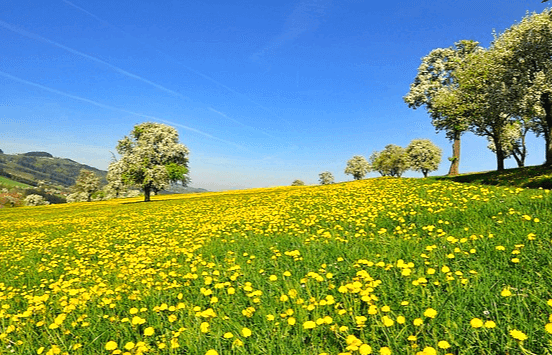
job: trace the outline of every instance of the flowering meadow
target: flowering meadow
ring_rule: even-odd
[[[329,355],[386,354],[552,354],[552,197],[549,191],[474,185],[418,179],[380,178],[331,185],[286,187],[188,195],[155,196],[149,204],[133,199],[0,210],[0,354],[200,354],[325,354]]]

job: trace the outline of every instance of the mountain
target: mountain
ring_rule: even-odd
[[[101,178],[102,184],[107,184],[106,178],[107,172],[84,164],[81,164],[70,159],[54,157],[49,153],[45,152],[29,152],[22,154],[6,154],[0,153],[0,175],[10,179],[34,186],[38,186],[38,181],[43,180],[53,185],[59,185],[66,187],[73,185],[81,170],[84,169],[92,171]]]

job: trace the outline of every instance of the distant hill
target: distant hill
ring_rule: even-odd
[[[107,183],[106,178],[107,172],[99,169],[64,158],[54,157],[49,153],[45,152],[31,152],[22,154],[0,154],[0,175],[16,181],[37,187],[38,181],[43,180],[55,185],[59,185],[66,187],[73,185],[81,170],[86,169],[92,171],[100,177],[103,185]]]
[[[50,153],[44,152],[30,152],[22,154],[3,154],[0,149],[0,175],[11,180],[36,187],[38,185],[38,181],[43,180],[52,185],[60,185],[64,187],[73,186],[82,168],[93,172],[100,177],[102,185],[107,184],[106,176],[108,172],[65,158],[53,157]],[[169,188],[161,192],[168,194],[209,192],[205,189],[190,187],[183,187],[182,185],[172,184]]]

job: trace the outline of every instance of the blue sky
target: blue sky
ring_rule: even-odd
[[[19,0],[3,3],[0,10],[0,149],[9,154],[40,150],[104,169],[108,166],[118,140],[129,133],[134,125],[146,121],[166,123],[178,129],[181,142],[190,149],[190,172],[193,186],[214,190],[287,185],[297,178],[314,185],[320,172],[331,171],[339,182],[353,179],[344,172],[346,161],[354,155],[368,156],[388,144],[406,146],[414,138],[428,138],[443,149],[443,162],[435,174],[444,175],[448,171],[451,146],[443,133],[436,133],[424,109],[411,110],[403,101],[423,56],[435,48],[451,46],[460,39],[473,39],[488,47],[494,30],[501,32],[523,17],[527,11],[541,12],[545,7],[539,0],[523,1],[500,0],[426,1],[295,0],[263,1],[195,1]],[[486,148],[486,139],[469,133],[463,136],[460,172],[491,170],[497,166],[494,154]],[[544,142],[532,136],[528,140],[528,166],[544,162]],[[508,159],[506,167],[515,167],[514,159]],[[411,171],[407,176],[422,176]]]

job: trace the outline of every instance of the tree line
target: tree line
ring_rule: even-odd
[[[364,178],[366,174],[373,171],[378,172],[382,176],[400,177],[408,170],[420,172],[427,178],[429,172],[436,171],[441,161],[442,154],[442,150],[431,142],[429,139],[415,139],[405,148],[392,144],[387,145],[382,151],[374,151],[368,160],[363,155],[356,155],[346,162],[345,174],[352,176],[354,180],[359,180]],[[335,179],[331,172],[326,171],[319,174],[319,184],[324,185],[334,183]],[[301,186],[306,184],[301,180],[294,180],[291,185],[294,186]]]
[[[477,41],[462,40],[447,48],[436,48],[424,57],[413,82],[404,100],[412,108],[425,107],[437,131],[444,131],[453,144],[449,175],[457,175],[460,159],[460,144],[462,134],[468,131],[488,139],[490,148],[496,155],[497,170],[504,170],[504,160],[512,156],[520,167],[524,166],[527,153],[525,139],[528,132],[532,132],[538,137],[542,136],[545,141],[545,166],[552,166],[552,70],[552,11],[548,8],[544,12],[528,14],[523,19],[500,34],[496,34],[489,48],[482,48]]]

